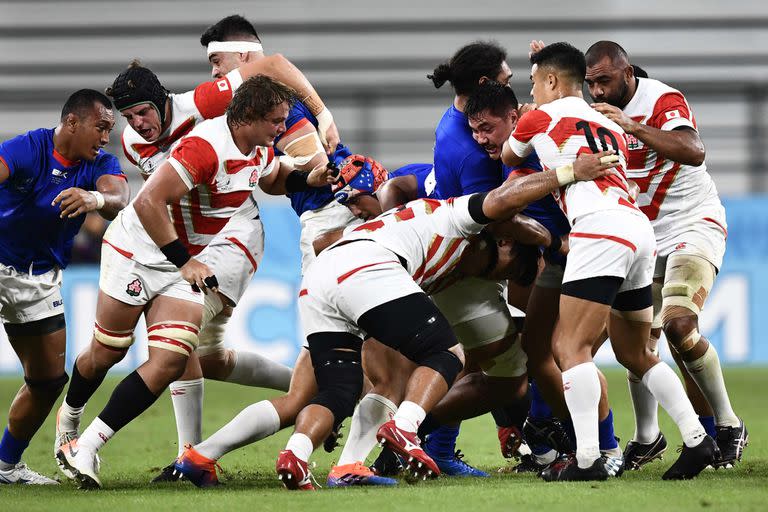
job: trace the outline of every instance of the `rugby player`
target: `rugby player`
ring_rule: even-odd
[[[231,100],[225,115],[201,123],[182,139],[169,158],[149,178],[137,197],[113,222],[105,235],[102,256],[102,269],[94,335],[91,345],[77,359],[80,378],[72,380],[68,394],[83,403],[95,392],[109,368],[121,359],[133,341],[133,330],[141,314],[145,314],[149,337],[149,360],[117,386],[105,408],[80,437],[59,448],[56,459],[85,488],[100,487],[97,453],[114,434],[154,403],[160,393],[183,373],[189,357],[197,346],[199,327],[203,314],[203,293],[216,293],[220,287],[213,270],[206,263],[206,251],[216,250],[215,235],[245,209],[250,211],[244,218],[252,218],[259,213],[252,195],[255,185],[274,192],[279,163],[271,147],[275,138],[285,130],[285,120],[295,91],[262,74],[244,81]],[[320,169],[312,173],[292,172],[281,191],[323,185],[328,181],[328,171]],[[199,208],[202,216],[215,220],[198,231],[181,231],[169,216],[168,205],[179,210],[183,218]],[[250,226],[243,226],[242,235],[248,235]]]
[[[640,186],[639,207],[650,220],[655,232],[658,249],[653,288],[654,320],[649,349],[655,352],[662,327],[682,372],[690,376],[689,395],[696,405],[699,390],[706,400],[697,411],[703,416],[714,414],[717,442],[720,452],[716,467],[731,466],[741,459],[748,437],[744,422],[733,412],[715,347],[699,332],[698,318],[722,263],[727,235],[725,213],[714,183],[706,169],[704,146],[699,136],[694,116],[683,94],[658,80],[638,77],[624,49],[613,41],[600,41],[591,46],[586,54],[587,63],[586,80],[596,110],[618,124],[629,135],[627,176]],[[659,456],[666,449],[666,441],[658,426],[656,403],[634,374],[627,373],[636,417],[636,431],[625,451],[628,465],[635,469]]]
[[[71,95],[64,104],[58,126],[53,129],[33,130],[0,144],[0,249],[0,319],[23,368],[25,382],[10,406],[8,424],[0,441],[0,483],[53,484],[57,482],[29,469],[21,460],[22,454],[50,411],[68,380],[65,370],[66,339],[64,309],[61,293],[62,271],[70,261],[73,240],[83,223],[87,212],[95,211],[111,221],[129,200],[129,187],[117,159],[101,149],[108,144],[115,120],[110,99],[95,90],[83,89]]]
[[[535,149],[545,169],[552,169],[574,160],[577,155],[611,148],[618,152],[621,164],[610,174],[593,182],[564,185],[556,196],[571,225],[568,254],[561,291],[560,312],[553,336],[553,352],[561,370],[565,399],[572,418],[577,439],[576,454],[547,468],[541,475],[545,480],[602,480],[609,476],[599,450],[598,431],[598,403],[601,395],[598,371],[592,360],[593,347],[607,325],[617,360],[641,380],[678,425],[684,444],[680,457],[664,475],[664,479],[691,479],[714,461],[717,450],[714,440],[706,434],[673,371],[646,348],[652,320],[652,301],[651,286],[656,246],[651,225],[630,197],[624,171],[628,156],[624,132],[618,125],[590,107],[583,99],[581,90],[586,69],[584,55],[568,43],[554,43],[531,55],[532,96],[539,108],[525,113],[503,148],[502,159],[506,165],[518,165]]]

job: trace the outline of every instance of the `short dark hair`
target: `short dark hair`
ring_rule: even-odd
[[[232,125],[244,125],[260,119],[264,119],[275,107],[285,102],[291,105],[295,102],[295,90],[265,75],[260,74],[245,80],[237,89],[226,111],[227,121]]]
[[[586,62],[584,54],[577,48],[565,42],[557,42],[547,46],[538,52],[532,54],[530,58],[531,65],[536,64],[540,67],[548,66],[553,68],[567,76],[577,85],[583,84],[586,73]]]
[[[484,76],[493,79],[501,72],[501,65],[506,59],[507,53],[501,46],[494,42],[484,42],[478,41],[467,45],[459,49],[448,62],[442,63],[435,68],[432,75],[426,75],[433,83],[436,88],[440,88],[446,81],[450,81],[457,95],[470,94],[478,85],[480,78]]]
[[[252,23],[240,15],[232,15],[224,18],[207,28],[200,38],[200,42],[202,46],[207,47],[209,43],[215,41],[220,42],[234,40],[239,37],[242,38],[254,38],[257,42],[261,41]]]
[[[634,72],[634,76],[638,78],[649,78],[647,71],[637,65],[633,64],[631,65],[632,67]]]
[[[90,114],[95,104],[99,104],[103,106],[108,110],[112,110],[113,106],[109,98],[102,93],[98,91],[90,89],[81,89],[69,96],[62,109],[60,119],[64,120],[68,114],[72,113],[80,117],[85,117]]]
[[[595,43],[588,49],[585,55],[586,62],[591,66],[607,57],[615,64],[620,60],[626,61],[626,63],[629,63],[629,58],[627,53],[623,47],[617,43],[612,41],[603,40]]]
[[[468,118],[472,118],[487,110],[497,117],[503,117],[511,111],[518,109],[518,100],[513,90],[508,86],[492,81],[490,81],[482,84],[470,94],[464,108],[464,112]]]

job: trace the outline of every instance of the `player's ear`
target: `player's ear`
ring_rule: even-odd
[[[79,116],[71,112],[66,115],[63,124],[70,133],[73,133],[77,128],[80,122]]]
[[[490,79],[486,76],[481,76],[478,81],[478,85],[482,85],[490,81]]]

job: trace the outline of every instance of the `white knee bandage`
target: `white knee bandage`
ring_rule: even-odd
[[[94,327],[94,339],[105,346],[118,349],[128,349],[133,344],[134,340],[133,329],[120,331],[113,331],[105,329],[95,322]]]
[[[663,301],[661,319],[663,325],[672,319],[693,314],[698,316],[713,285],[715,274],[714,266],[705,259],[695,256],[684,254],[676,255],[674,254],[668,257],[664,283],[661,293]]]
[[[148,327],[148,346],[172,351],[188,356],[198,346],[198,327],[194,323],[179,321],[158,322]]]

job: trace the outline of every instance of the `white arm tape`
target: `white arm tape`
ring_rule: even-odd
[[[95,197],[96,201],[96,209],[99,210],[105,205],[105,199],[103,195],[103,194],[98,191],[88,191]]]

